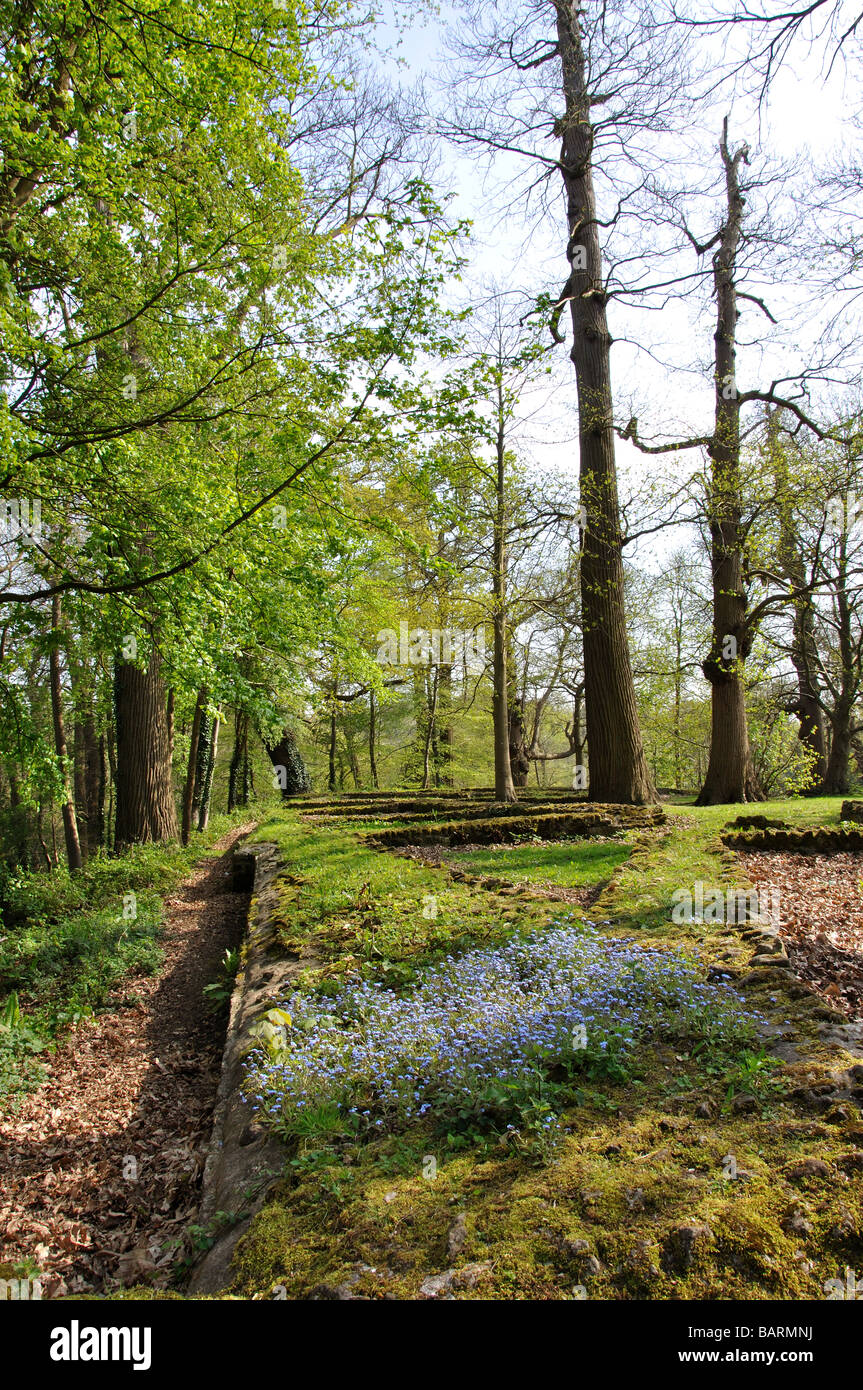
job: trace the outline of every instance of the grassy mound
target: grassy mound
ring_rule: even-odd
[[[469,874],[483,876],[505,874],[507,882],[540,884],[571,888],[586,888],[611,878],[614,873],[630,856],[630,846],[622,842],[592,841],[587,843],[577,841],[572,843],[494,847],[483,850],[454,850],[446,858],[446,864],[459,870],[466,870]]]
[[[680,809],[661,827],[621,831],[631,857],[617,867],[585,921],[547,902],[480,891],[415,861],[376,852],[351,827],[313,827],[292,814],[261,828],[261,838],[280,840],[288,866],[279,931],[320,945],[322,965],[299,982],[300,1006],[293,1024],[311,1051],[321,1018],[335,1024],[338,1047],[366,1038],[366,1069],[351,1070],[368,1099],[320,1110],[310,1123],[286,1124],[286,1175],[237,1247],[230,1296],[295,1298],[718,1299],[824,1298],[825,1283],[863,1261],[863,1127],[852,1089],[840,1102],[831,1099],[844,1058],[821,1042],[812,994],[777,971],[749,969],[752,946],[736,928],[670,921],[671,893],[694,879],[745,887],[739,864],[719,839],[728,808]],[[707,1004],[693,1033],[681,995],[661,1020],[648,1006],[647,1030],[607,1049],[614,1066],[575,1048],[508,1072],[522,1008],[475,1029],[473,1046],[488,1044],[492,1071],[522,1087],[481,1103],[480,1081],[458,1106],[433,1068],[418,1087],[418,1034],[429,1015],[410,1000],[436,1001],[455,1030],[469,1024],[467,999],[478,1000],[488,970],[479,972],[463,1000],[454,981],[480,957],[506,958],[536,932],[546,941],[571,930],[606,964],[625,960],[644,969],[635,995],[600,1010],[606,1028],[631,1027],[658,980],[650,964],[685,954],[699,989],[712,982],[744,997],[743,1011],[761,1016],[758,1037],[721,1037]],[[379,1016],[346,1007],[364,997],[383,1000],[394,1028],[387,1072],[406,1104],[420,1091],[413,1115],[376,1093],[373,1066],[387,1060],[374,1044]],[[580,858],[599,847],[585,840],[566,847],[574,882],[607,875],[609,868]],[[781,814],[802,825],[839,814],[804,802],[782,805]],[[777,1038],[794,1044],[782,1059],[771,1051]],[[493,1050],[507,1036],[501,1060]]]

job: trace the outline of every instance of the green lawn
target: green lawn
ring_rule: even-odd
[[[509,880],[551,884],[569,887],[590,887],[608,880],[617,868],[627,860],[631,851],[628,844],[583,841],[558,844],[522,845],[509,849],[482,849],[464,852],[454,851],[446,858],[469,872],[486,875],[499,875]]]
[[[838,825],[840,821],[840,811],[844,797],[814,797],[767,801],[759,803],[697,807],[690,804],[666,803],[664,807],[669,817],[695,817],[700,826],[718,831],[739,816],[764,816],[772,820],[783,820],[794,826]]]

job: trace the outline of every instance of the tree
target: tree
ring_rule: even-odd
[[[283,798],[288,798],[308,792],[311,786],[309,775],[298,747],[296,737],[291,729],[285,727],[277,741],[264,743],[273,766],[275,783],[281,791]]]
[[[611,343],[592,169],[595,134],[590,111],[599,94],[590,87],[583,31],[583,15],[577,0],[557,1],[556,10],[557,48],[562,70],[565,112],[557,128],[562,140],[560,164],[566,194],[568,235],[567,253],[572,269],[561,299],[569,302],[573,333],[571,355],[576,371],[579,410],[580,498],[587,515],[582,537],[581,583],[586,715],[592,797],[600,801],[645,803],[655,799],[655,792],[644,755],[631,670],[625,619],[623,569],[615,456],[610,353]]]
[[[863,490],[859,442],[840,449],[833,465],[832,498],[827,502],[825,522],[829,540],[822,553],[821,574],[827,586],[827,600],[819,605],[817,625],[821,633],[821,656],[818,663],[819,683],[830,698],[824,703],[830,729],[830,744],[826,769],[818,789],[821,794],[838,795],[849,792],[849,761],[854,740],[863,730],[863,722],[858,713],[863,686],[863,594],[859,583],[863,570],[863,537],[861,533],[861,499]]]
[[[762,297],[743,289],[746,273],[764,272],[765,262],[777,276],[779,255],[791,253],[795,242],[768,204],[755,224],[750,203],[756,190],[770,188],[773,202],[779,203],[787,172],[764,161],[750,174],[743,174],[751,161],[747,143],[731,151],[726,116],[719,145],[722,167],[722,209],[715,232],[702,239],[691,231],[678,194],[659,196],[701,262],[713,250],[708,274],[716,306],[712,356],[713,426],[709,433],[650,445],[641,440],[636,417],[620,433],[645,453],[653,455],[705,447],[711,463],[706,490],[705,518],[709,535],[713,604],[712,646],[701,668],[711,687],[712,730],[709,762],[699,801],[704,804],[758,800],[762,797],[753,763],[747,727],[745,665],[760,623],[777,609],[803,597],[787,573],[783,580],[771,558],[754,555],[751,528],[771,489],[758,478],[760,460],[755,455],[744,468],[742,414],[750,403],[766,404],[784,412],[796,431],[806,428],[818,439],[827,433],[809,411],[809,381],[827,373],[823,363],[811,361],[800,372],[797,396],[781,394],[776,378],[765,388],[738,388],[738,323],[743,307],[751,304],[775,326],[777,321]],[[752,602],[751,589],[761,583],[768,591],[758,602]]]
[[[580,494],[588,519],[581,538],[582,560],[581,586],[585,673],[585,697],[593,795],[604,800],[639,803],[655,798],[643,750],[627,642],[611,377],[611,340],[607,311],[612,292],[603,265],[601,228],[618,226],[635,189],[644,182],[644,160],[655,157],[656,135],[667,129],[682,85],[679,46],[673,36],[667,38],[639,5],[582,7],[574,0],[550,0],[542,4],[498,6],[493,20],[485,6],[470,4],[459,50],[472,83],[466,100],[460,73],[459,112],[443,124],[453,139],[529,158],[543,170],[536,184],[559,178],[566,208],[566,253],[570,271],[562,294],[546,299],[555,341],[564,341],[558,327],[567,308],[571,318],[579,416]],[[541,142],[553,136],[561,141],[559,159],[548,158]],[[601,210],[594,185],[598,175],[608,186],[608,206]]]
[[[712,14],[705,14],[703,4],[693,7],[684,0],[673,0],[671,11],[676,23],[718,35],[739,29],[748,34],[749,50],[743,59],[734,59],[729,66],[732,75],[743,73],[758,80],[763,97],[797,40],[823,45],[831,70],[840,55],[848,48],[863,24],[863,14],[856,0],[804,0],[799,5],[783,0],[757,0],[736,5],[731,13],[720,0]]]
[[[780,569],[793,593],[791,638],[789,652],[796,679],[796,690],[792,698],[785,701],[785,708],[799,719],[799,739],[811,754],[811,781],[808,791],[814,795],[824,783],[827,775],[827,741],[823,703],[818,674],[817,613],[815,578],[807,568],[804,544],[798,519],[801,490],[805,488],[805,501],[811,509],[812,491],[802,452],[793,438],[781,430],[781,418],[778,412],[770,412],[767,419],[766,444],[772,460],[778,518],[777,556]],[[793,484],[790,465],[794,473]]]
[[[714,294],[716,299],[715,364],[715,412],[713,436],[708,447],[712,465],[708,510],[711,544],[713,599],[713,629],[711,649],[702,667],[711,688],[712,723],[710,755],[705,781],[697,802],[702,805],[763,799],[752,760],[747,727],[743,666],[751,648],[752,630],[747,614],[741,522],[740,433],[740,409],[736,370],[736,345],[738,312],[737,261],[743,230],[744,200],[740,180],[740,166],[749,160],[748,146],[742,144],[734,154],[728,146],[728,122],[726,117],[719,146],[725,175],[726,206],[713,263]]]
[[[115,848],[121,849],[135,843],[158,842],[177,838],[178,830],[172,780],[172,760],[173,746],[169,713],[169,697],[162,677],[162,657],[153,641],[145,664],[121,658],[116,661],[114,686],[116,731],[116,803]]]
[[[12,541],[12,564],[3,567],[0,612],[27,611],[35,627],[47,627],[52,601],[66,595],[92,666],[113,664],[116,748],[106,701],[96,704],[82,675],[80,737],[76,734],[77,802],[98,823],[98,748],[111,766],[117,846],[176,834],[171,765],[175,711],[182,728],[201,687],[212,702],[200,713],[183,806],[185,835],[207,823],[219,723],[214,712],[227,703],[244,714],[241,762],[248,770],[248,721],[270,730],[303,675],[284,675],[333,624],[327,581],[357,534],[325,517],[336,479],[385,452],[418,399],[415,353],[447,351],[451,317],[438,309],[439,290],[457,261],[452,230],[406,154],[410,136],[398,101],[360,73],[351,38],[369,19],[349,5],[315,11],[255,4],[238,16],[180,6],[171,25],[159,14],[134,14],[111,0],[96,12],[10,4],[5,19],[0,135],[7,158],[0,179],[0,356],[7,385],[2,488],[42,515],[34,536]],[[273,674],[248,682],[243,663],[264,653]],[[3,664],[20,659],[11,640]],[[141,718],[151,739],[134,735]]]
[[[62,810],[68,867],[71,871],[82,868],[82,858],[79,840],[74,798],[71,786],[65,727],[65,722],[59,648],[61,612],[59,595],[54,597],[52,608],[53,638],[50,649],[50,684],[55,746],[63,788]]]

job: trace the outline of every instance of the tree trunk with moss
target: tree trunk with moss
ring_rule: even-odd
[[[294,733],[286,727],[276,743],[265,743],[266,750],[273,766],[274,772],[283,797],[287,798],[307,793],[311,787],[311,780],[298,746]],[[333,779],[335,775],[335,755],[333,751]]]

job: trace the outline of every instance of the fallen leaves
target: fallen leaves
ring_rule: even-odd
[[[863,853],[811,854],[755,851],[739,856],[757,889],[779,894],[779,919],[776,923],[795,973],[826,1001],[853,1020],[863,1016]]]
[[[58,1048],[46,1083],[0,1124],[0,1263],[35,1262],[41,1272],[44,1298],[144,1281],[165,1287],[188,1251],[185,1229],[196,1215],[224,1042],[224,1020],[205,1011],[202,989],[216,974],[225,947],[237,945],[245,921],[247,895],[230,892],[226,855],[199,866],[169,907],[164,939],[165,959],[158,975],[126,984],[126,1006],[81,1025]],[[219,843],[226,852],[251,826],[234,830]]]

